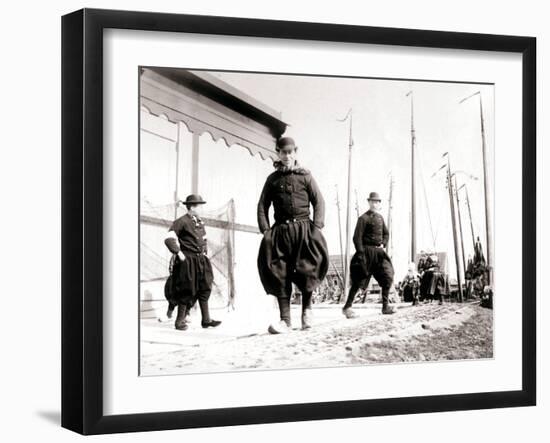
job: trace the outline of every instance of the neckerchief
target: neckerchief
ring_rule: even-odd
[[[301,166],[296,159],[294,162],[294,165],[288,166],[284,165],[281,161],[277,160],[278,161],[274,161],[273,165],[276,170],[283,173],[288,172],[293,172],[301,174],[307,174],[309,171]]]
[[[188,214],[193,221],[195,225],[195,227],[198,227],[204,224],[204,223],[200,217],[196,213],[192,211],[188,211]]]

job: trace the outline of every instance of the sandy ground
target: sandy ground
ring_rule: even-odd
[[[188,331],[182,332],[174,330],[172,322],[161,323],[154,320],[142,321],[141,360],[141,375],[154,375],[294,368],[323,367],[413,361],[487,358],[492,358],[492,311],[473,304],[445,304],[441,306],[434,303],[413,307],[408,304],[399,305],[395,315],[381,315],[379,305],[360,306],[357,310],[359,318],[348,320],[343,317],[339,306],[316,306],[314,328],[303,332],[300,328],[300,316],[299,307],[293,307],[293,331],[283,335],[271,335],[266,332],[265,323],[243,322],[237,314],[226,314],[222,325],[218,329],[200,329],[200,320],[195,316]]]

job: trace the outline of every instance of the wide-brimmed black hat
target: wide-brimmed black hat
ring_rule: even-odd
[[[296,148],[295,142],[293,138],[291,137],[282,137],[277,140],[277,149],[282,149],[289,146],[293,148]]]
[[[380,203],[381,199],[378,193],[376,192],[371,192],[367,200],[379,201]]]
[[[186,197],[185,201],[182,201],[182,203],[186,205],[193,204],[204,204],[207,202],[205,201],[204,201],[200,195],[196,194],[191,194]]]

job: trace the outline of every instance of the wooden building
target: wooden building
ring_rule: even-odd
[[[172,221],[183,213],[177,202],[192,193],[200,194],[207,201],[205,218],[210,255],[215,269],[215,283],[212,300],[214,307],[241,306],[259,297],[263,291],[256,269],[256,256],[261,238],[256,221],[256,204],[265,179],[273,170],[272,162],[276,157],[275,147],[276,139],[285,131],[287,124],[282,121],[281,114],[223,81],[211,72],[167,68],[143,67],[140,72],[140,291],[142,305],[142,317],[153,317],[165,309],[163,286],[168,273],[170,254],[162,242]]]

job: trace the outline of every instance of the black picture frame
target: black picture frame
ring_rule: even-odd
[[[536,38],[526,37],[433,31],[221,17],[141,12],[83,9],[64,16],[62,20],[62,426],[83,434],[95,434],[343,418],[536,405]],[[521,390],[511,391],[297,404],[275,405],[106,416],[103,412],[103,308],[102,297],[103,275],[103,165],[103,113],[103,31],[107,28],[342,42],[433,48],[447,48],[518,53],[522,55],[523,84],[522,109],[522,197],[522,384]]]

